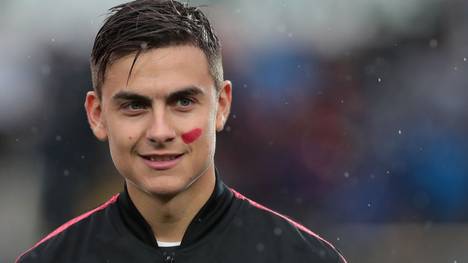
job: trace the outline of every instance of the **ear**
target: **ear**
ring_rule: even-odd
[[[216,115],[216,129],[218,132],[223,130],[225,124],[229,115],[232,99],[232,84],[230,81],[226,80],[223,83],[218,95],[218,107]]]
[[[94,91],[89,91],[86,96],[85,105],[84,105],[86,110],[88,121],[92,130],[94,134],[99,140],[104,141],[107,139],[107,131],[105,127],[103,118],[102,113],[101,101],[97,95]]]

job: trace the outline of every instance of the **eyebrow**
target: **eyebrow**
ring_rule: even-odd
[[[139,101],[150,104],[153,98],[133,92],[129,91],[119,91],[119,92],[114,95],[113,94],[112,100],[115,101]],[[193,86],[188,86],[181,89],[173,92],[167,95],[166,98],[167,101],[173,101],[179,98],[183,97],[192,96],[196,96],[202,94],[204,94],[204,92],[201,88],[191,85]]]
[[[204,94],[204,92],[201,88],[194,86],[190,86],[182,89],[169,94],[166,99],[171,102],[174,101],[175,101],[180,98],[189,97],[194,97],[201,94]]]
[[[137,93],[126,91],[119,91],[119,92],[115,94],[112,98],[113,101],[139,101],[143,102],[147,104],[151,104],[151,98],[147,96],[142,95]]]

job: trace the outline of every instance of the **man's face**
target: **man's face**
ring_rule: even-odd
[[[89,121],[95,135],[102,140],[108,140],[112,158],[118,171],[125,177],[127,183],[146,193],[154,195],[175,195],[185,190],[201,176],[208,172],[214,171],[215,133],[222,129],[229,113],[231,101],[231,84],[226,80],[218,93],[215,88],[213,79],[210,74],[206,57],[202,50],[193,46],[183,45],[149,50],[140,54],[127,84],[128,74],[134,58],[134,54],[118,59],[107,68],[101,101],[94,92],[89,92],[85,104]]]

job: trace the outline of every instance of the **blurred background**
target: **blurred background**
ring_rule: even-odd
[[[224,181],[247,196],[299,221],[333,243],[352,262],[442,262],[453,263],[468,262],[468,111],[465,106],[468,96],[468,2],[461,0],[273,0],[259,1],[237,0],[191,0],[191,5],[203,4],[223,42],[225,78],[234,81],[234,103],[228,125],[218,138],[216,162]],[[97,142],[89,130],[83,106],[85,92],[91,89],[88,61],[94,38],[109,8],[125,1],[63,1],[1,0],[0,5],[0,49],[2,53],[0,69],[0,262],[8,262],[66,220],[94,207],[122,189],[122,181],[112,164],[106,144]]]

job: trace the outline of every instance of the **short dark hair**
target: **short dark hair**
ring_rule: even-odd
[[[96,36],[91,56],[91,68],[93,87],[100,98],[102,94],[102,85],[105,78],[106,70],[114,61],[132,53],[136,54],[128,76],[130,78],[133,66],[141,52],[150,49],[189,44],[201,49],[207,57],[210,71],[218,91],[223,79],[223,74],[220,42],[205,14],[197,7],[192,7],[174,0],[137,0],[109,8],[110,13]]]

